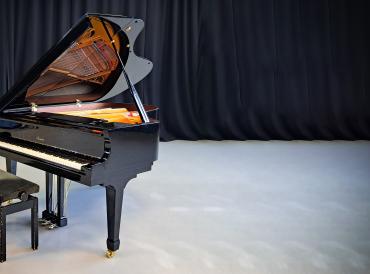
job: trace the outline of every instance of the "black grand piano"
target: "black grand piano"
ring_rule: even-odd
[[[56,45],[49,50],[29,72],[0,99],[0,155],[6,157],[7,170],[15,174],[17,161],[46,171],[46,209],[43,213],[43,219],[62,227],[68,223],[64,215],[64,178],[89,186],[101,185],[106,188],[108,238],[107,240],[108,256],[118,249],[120,244],[119,235],[123,194],[126,184],[139,173],[149,171],[153,163],[157,158],[159,135],[159,124],[156,107],[142,104],[134,85],[145,77],[152,70],[152,64],[149,60],[136,56],[133,50],[135,41],[144,26],[143,20],[119,16],[96,14],[85,14]],[[133,103],[113,103],[105,101],[126,90],[131,95]],[[57,212],[52,211],[53,176],[57,176]]]

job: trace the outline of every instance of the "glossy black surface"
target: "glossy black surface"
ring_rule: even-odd
[[[88,186],[101,185],[106,187],[108,236],[107,243],[108,249],[114,251],[119,249],[119,231],[121,215],[123,190],[130,179],[135,178],[138,173],[149,171],[153,162],[157,159],[159,136],[159,122],[153,119],[148,123],[133,125],[115,123],[107,124],[103,123],[98,126],[87,123],[72,121],[68,119],[58,119],[52,115],[50,120],[45,112],[42,116],[32,114],[35,118],[34,123],[29,115],[13,114],[0,115],[0,139],[15,144],[21,140],[22,144],[27,144],[33,148],[43,148],[44,153],[48,149],[54,153],[60,152],[60,157],[68,159],[77,158],[91,159],[90,164],[80,170],[76,170],[41,159],[20,153],[1,148],[0,155],[6,157],[9,171],[15,172],[16,168],[13,161],[20,162],[59,176],[60,180],[67,178]],[[60,226],[67,225],[67,220],[63,214],[62,184],[58,184],[58,213],[50,212],[44,212],[43,217]],[[156,116],[157,112],[151,111],[150,116]],[[48,183],[48,191],[52,187]],[[47,205],[51,201],[47,199]]]
[[[46,151],[51,150],[54,154],[59,153],[60,157],[68,159],[79,158],[89,160],[91,164],[79,171],[67,167],[9,150],[0,149],[0,154],[8,159],[26,164],[69,179],[80,182],[86,185],[109,184],[114,180],[118,180],[123,171],[130,175],[146,171],[157,158],[157,153],[159,137],[159,121],[153,120],[149,123],[133,125],[116,123],[103,123],[98,126],[55,119],[49,120],[47,117],[39,117],[32,122],[32,118],[28,115],[14,114],[0,115],[0,140],[14,144],[21,143],[26,144],[31,148]],[[17,126],[9,128],[9,121]],[[44,112],[42,116],[48,116]],[[2,127],[4,121],[6,126]],[[36,114],[31,114],[36,118]]]
[[[64,214],[64,178],[89,186],[100,185],[106,187],[107,219],[108,236],[107,243],[108,250],[116,251],[119,247],[119,234],[123,195],[124,189],[129,180],[136,177],[141,172],[149,171],[158,154],[159,131],[158,110],[155,106],[143,106],[138,95],[134,96],[135,105],[96,102],[81,105],[69,104],[64,97],[51,99],[48,103],[48,96],[43,96],[42,107],[30,108],[25,97],[28,87],[40,78],[47,67],[71,45],[86,29],[91,27],[92,20],[100,20],[105,27],[108,23],[120,36],[125,38],[117,55],[122,62],[112,74],[121,73],[123,65],[129,77],[125,82],[123,76],[115,77],[116,83],[103,84],[96,92],[101,93],[100,99],[106,99],[119,93],[126,89],[129,83],[135,83],[139,81],[149,73],[152,67],[151,62],[135,55],[131,48],[143,27],[141,20],[116,16],[94,14],[83,17],[79,23],[71,29],[65,37],[41,59],[21,81],[4,97],[0,99],[0,141],[5,143],[81,163],[87,163],[80,170],[66,166],[60,163],[38,158],[32,155],[10,150],[5,147],[0,147],[0,155],[7,158],[7,171],[16,174],[16,161],[29,165],[47,172],[46,179],[46,209],[42,214],[44,219],[60,226],[67,225],[67,220]],[[108,108],[126,108],[130,111],[137,110],[141,117],[146,116],[151,118],[140,124],[109,123],[102,120],[58,114],[67,111]],[[57,199],[58,209],[56,214],[52,208],[52,174],[57,175]],[[132,29],[126,33],[118,29],[129,25]],[[56,99],[60,104],[55,106]],[[71,90],[69,97],[75,92]],[[130,90],[135,89],[132,85]],[[139,111],[144,111],[144,115]]]
[[[76,91],[78,87],[67,87],[65,96],[61,95],[56,97],[48,94],[55,90],[42,93],[38,96],[30,96],[26,94],[30,87],[42,77],[46,75],[48,67],[61,56],[89,29],[93,29],[96,32],[101,29],[94,29],[93,25],[95,21],[103,22],[108,25],[112,31],[117,32],[120,26],[108,20],[109,16],[105,17],[98,14],[94,15],[86,14],[74,25],[58,43],[54,46],[27,72],[25,76],[12,87],[0,100],[0,110],[4,110],[8,108],[23,107],[29,106],[31,102],[36,102],[40,105],[43,104],[47,105],[52,103],[70,103],[75,101],[74,97],[69,98],[65,98],[68,94],[68,92],[72,93]],[[87,94],[80,94],[80,100],[87,101],[93,101],[105,96],[116,83],[121,73],[121,68],[119,65],[111,74],[109,78],[102,85],[98,85]],[[129,39],[124,32],[120,32],[116,38],[122,44],[119,53],[123,61],[124,66],[127,61],[129,53],[129,49],[124,46],[130,43]],[[80,86],[88,86],[87,83],[82,81]],[[99,36],[104,35],[104,31],[100,31]],[[77,99],[79,94],[75,94]],[[88,96],[91,92],[92,96]],[[81,99],[86,97],[86,100]]]
[[[30,110],[30,104],[35,103],[38,105],[65,104],[69,104],[78,100],[84,102],[94,102],[103,101],[113,97],[129,88],[128,82],[122,73],[122,67],[127,73],[132,84],[136,84],[149,74],[153,66],[152,62],[135,54],[134,49],[135,41],[142,30],[144,26],[144,22],[139,19],[131,18],[117,15],[97,14],[85,14],[63,37],[60,41],[56,44],[20,79],[8,91],[4,96],[0,98],[0,111],[6,112],[10,109],[19,109]],[[64,62],[63,68],[58,68],[59,74],[75,79],[79,79],[78,84],[63,85],[63,87],[55,87],[62,82],[59,78],[48,78],[47,83],[52,85],[38,94],[28,93],[30,88],[41,79],[50,74],[50,66],[61,60],[68,62],[64,59],[67,53],[75,46],[88,44],[96,39],[104,40],[109,49],[113,45],[115,53],[120,61],[116,67],[108,62],[111,60],[103,60],[109,64],[105,71],[110,71],[108,76],[103,82],[95,81],[87,81],[83,75],[77,74],[72,77],[69,70],[71,67],[86,68],[88,75],[92,75],[89,68],[98,68],[96,56],[105,55],[98,50],[95,54],[88,54],[84,51],[80,51],[74,56],[88,56],[86,63],[75,66],[76,59],[68,60],[73,63],[73,67]],[[91,33],[90,40],[84,44],[86,33]],[[94,49],[102,49],[98,46],[95,46]],[[98,71],[96,77],[100,77]]]

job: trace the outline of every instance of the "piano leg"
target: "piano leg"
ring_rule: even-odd
[[[6,158],[6,168],[7,172],[11,173],[15,175],[16,175],[17,163],[16,161]]]
[[[43,213],[43,215],[48,213],[49,214],[51,214],[53,211],[52,204],[53,186],[53,174],[46,172],[46,209]]]
[[[112,186],[113,185],[106,186],[106,193],[107,215],[107,222],[108,230],[107,247],[108,249],[106,253],[107,257],[112,257],[115,251],[119,249],[120,243],[119,237],[122,207],[123,194],[125,186],[127,182],[126,183]]]
[[[57,225],[60,227],[66,226],[67,224],[67,219],[68,218],[64,217],[64,212],[65,198],[64,200],[65,194],[65,180],[63,177],[57,176],[57,196],[58,202],[57,221]]]

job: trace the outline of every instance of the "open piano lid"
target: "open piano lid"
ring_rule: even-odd
[[[133,50],[135,40],[144,27],[144,21],[137,19],[113,15],[85,14],[77,24],[72,27],[64,37],[41,58],[38,63],[31,68],[25,76],[0,99],[0,111],[5,111],[9,109],[29,108],[31,104],[42,105],[65,104],[80,102],[96,102],[109,99],[129,88],[122,72],[122,67],[118,57],[117,52],[125,66],[125,70],[131,81],[134,84],[142,80],[152,69],[153,65],[149,60],[136,56]]]

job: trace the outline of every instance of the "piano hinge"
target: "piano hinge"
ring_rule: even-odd
[[[33,112],[37,112],[38,108],[37,104],[32,102],[31,105],[31,111]]]
[[[77,107],[81,107],[82,106],[82,102],[80,100],[76,99],[76,103]]]

